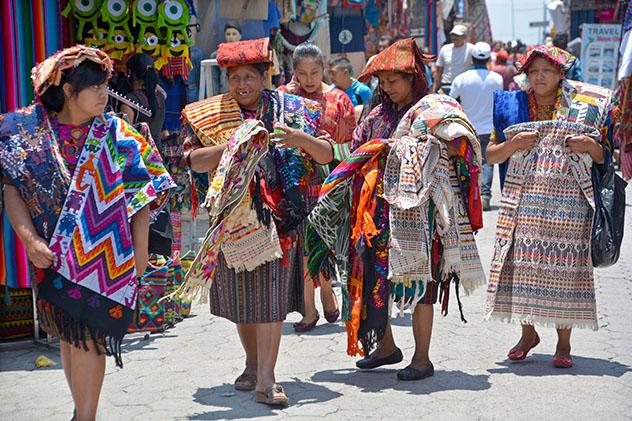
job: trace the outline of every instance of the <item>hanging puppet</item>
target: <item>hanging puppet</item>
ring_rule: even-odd
[[[139,40],[140,38],[140,34],[145,34],[149,29],[153,29],[153,33],[156,34],[156,30],[158,21],[158,0],[136,0],[133,5],[133,27],[139,27]]]
[[[87,46],[101,49],[105,50],[107,41],[107,28],[103,27],[102,22],[98,22],[98,27],[96,33],[94,29],[89,29],[86,34],[83,40],[83,44]]]
[[[189,47],[186,43],[184,36],[180,32],[176,32],[168,45],[163,47],[163,59],[166,60],[166,64],[162,68],[162,73],[165,77],[172,78],[175,76],[180,76],[184,79],[187,79],[189,72],[192,67],[192,63],[190,59]]]
[[[93,33],[98,30],[97,20],[101,6],[103,0],[70,0],[62,12],[62,16],[67,17],[72,11],[72,18],[78,22],[78,27],[74,38],[78,41],[84,40],[84,29],[87,23],[91,24]]]
[[[136,53],[145,53],[151,56],[154,60],[156,68],[159,72],[168,61],[162,56],[163,52],[162,44],[167,44],[160,42],[159,33],[157,29],[158,17],[158,4],[157,0],[136,0],[133,5],[133,23],[134,27],[139,27],[138,34],[136,38]]]
[[[174,35],[177,33],[181,34],[183,41],[189,46],[193,44],[187,33],[187,27],[191,18],[192,4],[184,0],[166,0],[159,4],[158,24],[158,28],[167,30],[165,39],[168,41],[174,39]]]
[[[162,73],[165,77],[172,78],[176,75],[186,79],[192,66],[189,53],[189,46],[193,43],[188,34],[187,29],[191,16],[196,14],[193,4],[185,0],[166,0],[159,5],[158,28],[166,30],[166,44],[163,48],[163,58],[167,62],[162,68]]]
[[[130,16],[129,9],[130,4],[129,0],[105,0],[101,7],[101,20],[108,25],[108,31],[107,40],[109,44],[114,44],[114,36],[123,32],[129,42],[133,40],[132,34],[129,28],[129,20]]]

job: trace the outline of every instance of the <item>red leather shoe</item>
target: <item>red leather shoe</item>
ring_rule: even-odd
[[[553,364],[555,368],[571,368],[573,365],[573,360],[571,356],[569,355],[555,355],[553,359]]]
[[[529,349],[525,350],[524,350],[517,348],[512,348],[507,355],[510,360],[515,361],[520,361],[525,360],[530,350],[534,348],[540,343],[540,339],[538,335],[536,333],[536,337],[532,345]]]

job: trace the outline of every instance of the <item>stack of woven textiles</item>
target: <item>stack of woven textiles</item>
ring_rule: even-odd
[[[481,166],[481,149],[473,128],[457,102],[449,96],[428,95],[409,110],[400,122],[393,139],[373,139],[359,147],[329,175],[323,186],[318,203],[310,215],[306,242],[309,255],[308,266],[312,275],[336,276],[343,286],[343,319],[347,321],[348,355],[367,354],[384,335],[392,303],[397,302],[400,312],[419,303],[433,302],[426,292],[440,284],[443,292],[442,311],[447,314],[449,284],[453,281],[468,293],[486,281],[472,233],[482,227],[479,175]]]

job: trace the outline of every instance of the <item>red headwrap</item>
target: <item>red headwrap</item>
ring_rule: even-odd
[[[419,49],[413,37],[399,41],[390,46],[377,55],[371,58],[358,80],[365,82],[374,76],[381,72],[399,72],[413,75],[413,90],[416,100],[428,93],[428,84],[424,66],[435,58],[434,56],[423,54]]]
[[[260,63],[272,63],[272,52],[269,43],[269,38],[262,38],[260,39],[228,43],[223,43],[219,45],[217,55],[217,60],[220,67],[227,68]]]

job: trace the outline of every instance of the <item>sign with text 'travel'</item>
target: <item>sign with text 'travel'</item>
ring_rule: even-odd
[[[599,85],[611,89],[615,87],[619,47],[622,37],[620,25],[612,24],[584,24],[583,28],[581,61],[583,78],[584,81],[592,84]]]

